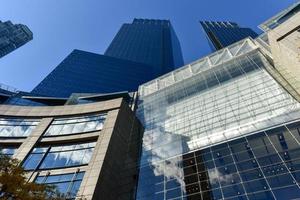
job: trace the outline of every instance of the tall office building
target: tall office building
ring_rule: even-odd
[[[255,38],[259,35],[251,29],[250,28],[246,28],[240,27],[237,23],[231,22],[223,22],[205,21],[201,21],[200,24],[201,24],[204,31],[209,42],[209,44],[212,50],[218,50],[243,39],[247,37]]]
[[[29,28],[25,25],[21,24],[14,24],[10,21],[8,21],[4,22],[0,21],[0,58],[15,50],[16,49],[25,44],[29,41],[33,39],[33,35]]]
[[[136,200],[165,200],[169,199],[184,200],[238,200],[291,200],[300,198],[300,135],[300,104],[288,88],[285,78],[280,78],[280,71],[273,70],[276,65],[272,59],[272,48],[266,43],[262,44],[259,39],[255,40],[247,38],[220,50],[208,56],[147,83],[139,87],[139,100],[137,114],[145,129],[143,140],[137,193]],[[299,12],[292,17],[280,26],[300,27],[300,21],[295,19]],[[290,69],[300,67],[291,62]],[[290,48],[293,52],[293,46],[285,45],[280,47]],[[287,31],[289,33],[295,38],[295,32]],[[297,56],[288,59],[296,60]],[[267,41],[262,35],[262,40]]]
[[[161,75],[170,71],[174,69],[174,67],[178,67],[183,65],[183,59],[180,44],[178,39],[169,20],[138,19],[134,19],[131,24],[124,24],[119,31],[106,51],[105,55],[134,61],[150,65],[154,67],[154,71],[157,75]]]
[[[0,149],[2,153],[21,160],[24,167],[29,173],[29,181],[54,185],[70,199],[83,197],[88,200],[133,200],[282,200],[300,199],[300,104],[291,87],[294,85],[277,66],[283,66],[290,71],[298,67],[294,62],[296,54],[291,53],[288,58],[289,66],[281,59],[285,52],[276,51],[279,46],[289,52],[297,52],[294,44],[289,44],[285,37],[291,42],[296,41],[300,23],[296,6],[283,14],[285,20],[272,19],[262,25],[266,27],[273,27],[269,31],[278,30],[281,35],[275,40],[271,31],[255,39],[247,38],[226,47],[214,53],[139,86],[137,118],[133,115],[131,98],[125,93],[103,94],[74,94],[69,98],[27,96],[21,98],[29,101],[40,102],[43,106],[30,106],[0,105]],[[5,99],[7,94],[0,93]]]
[[[175,66],[179,66],[183,64],[181,50],[179,42],[171,25],[170,21],[164,20],[141,20],[135,19],[132,24],[124,24],[108,48],[104,55],[96,54],[78,50],[75,50],[61,63],[41,82],[32,91],[33,93],[46,96],[67,97],[73,93],[107,93],[123,91],[136,91],[139,85],[146,82],[174,69]]]
[[[136,91],[139,85],[150,80],[154,77],[151,66],[140,63],[92,53],[79,50],[75,50],[62,62],[40,83],[32,90],[32,93],[46,96],[61,97],[68,97],[73,93],[108,93],[124,91]]]

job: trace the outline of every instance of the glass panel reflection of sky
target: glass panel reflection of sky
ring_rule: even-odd
[[[45,136],[64,135],[69,134],[73,134],[87,132],[93,131],[100,130],[104,127],[103,126],[106,116],[105,114],[100,114],[102,115],[98,115],[79,117],[69,118],[55,119],[51,125],[48,129],[45,134]]]
[[[264,65],[269,65],[259,52],[255,50],[244,55],[188,78],[183,81],[148,95],[141,93],[138,111],[138,116],[145,127],[137,198],[142,199],[169,199],[175,196],[183,198],[187,195],[196,195],[192,199],[214,199],[223,198],[227,199],[236,196],[250,195],[250,190],[254,190],[240,183],[243,178],[250,176],[236,174],[241,170],[248,170],[269,164],[278,161],[281,157],[277,155],[272,157],[261,158],[257,160],[251,160],[251,153],[241,152],[238,157],[239,161],[249,159],[237,165],[234,157],[219,158],[209,150],[202,159],[207,159],[211,156],[212,160],[195,167],[191,166],[183,169],[182,154],[210,147],[220,143],[244,136],[257,131],[300,118],[299,105],[264,69]],[[270,196],[274,199],[274,192],[265,190],[258,194],[251,194],[255,198],[262,197],[266,198]],[[198,175],[186,177],[197,173],[199,168],[208,174],[201,174],[207,180],[200,184]],[[177,182],[177,189],[169,193],[168,181]],[[269,172],[268,168],[259,169],[257,176],[265,176]],[[194,180],[198,180],[197,184],[188,186],[187,182]],[[261,184],[261,188],[270,187],[270,185],[265,186],[264,181],[257,182]],[[280,165],[272,169],[285,171]],[[205,187],[213,186],[207,193]],[[202,191],[200,197],[198,191]],[[266,153],[262,150],[261,155]],[[229,155],[233,152],[228,151]]]
[[[79,173],[66,174],[54,175],[42,176],[38,176],[35,181],[37,183],[43,184],[47,184],[55,186],[58,191],[63,194],[66,195],[66,199],[73,199],[75,198],[80,186],[82,180],[84,175],[84,172],[77,172]]]
[[[5,119],[1,118],[3,119],[0,119],[0,137],[27,137],[38,124],[39,122],[38,120],[26,119],[9,118]]]
[[[255,200],[262,199],[295,199],[300,198],[300,121],[298,122],[271,129],[252,135],[244,137],[200,150],[195,151],[171,158],[149,165],[142,166],[140,173],[137,199],[203,199],[208,200],[212,199],[216,200],[221,199],[251,199]],[[287,194],[283,196],[283,192]]]
[[[32,152],[25,161],[23,165],[26,170],[34,170],[38,168],[41,169],[62,168],[67,167],[77,166],[81,165],[88,164],[90,160],[96,143],[92,142],[90,143],[86,143],[70,145],[59,146],[36,148],[34,148]]]
[[[17,147],[3,147],[1,148],[0,146],[0,154],[2,154],[10,157],[13,156],[13,155],[17,149]]]

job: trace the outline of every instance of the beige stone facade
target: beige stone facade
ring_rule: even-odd
[[[139,147],[142,131],[142,126],[126,103],[122,98],[110,100],[94,103],[76,105],[32,107],[28,106],[22,106],[0,105],[1,118],[27,118],[40,119],[40,121],[29,136],[25,138],[10,138],[0,137],[0,145],[8,145],[19,146],[13,157],[23,161],[26,159],[34,147],[38,145],[53,145],[57,144],[61,145],[87,141],[96,141],[96,145],[93,152],[91,159],[88,164],[74,167],[60,168],[45,170],[37,170],[31,171],[28,175],[30,181],[34,181],[37,176],[52,174],[50,175],[80,172],[81,171],[85,173],[76,198],[83,197],[88,200],[105,199],[105,200],[128,199],[132,199],[134,195],[137,174],[137,163],[139,152]],[[81,116],[98,113],[107,113],[102,130],[84,133],[47,137],[43,136],[46,131],[55,118]]]
[[[299,80],[300,74],[300,13],[298,12],[287,20],[273,29],[268,30],[267,35],[268,33],[268,38],[273,59],[274,65],[274,70],[278,71],[282,77],[276,79],[283,84],[286,89],[300,102],[300,78]]]

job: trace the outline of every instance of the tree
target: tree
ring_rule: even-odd
[[[65,199],[56,189],[55,187],[43,184],[39,184],[32,182],[28,182],[26,175],[26,172],[20,164],[20,162],[16,159],[11,158],[5,155],[0,154],[0,200],[56,200],[60,200]]]

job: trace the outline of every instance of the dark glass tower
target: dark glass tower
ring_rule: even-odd
[[[222,22],[204,21],[200,21],[202,27],[206,34],[210,46],[213,51],[221,49],[245,38],[248,37],[256,38],[259,35],[251,29],[249,28],[244,28],[240,27],[237,23],[231,22]]]
[[[131,24],[123,24],[119,31],[110,45],[106,50],[105,55],[134,61],[144,63],[150,65],[154,67],[154,71],[156,75],[161,75],[174,69],[174,67],[179,67],[183,65],[183,61],[180,44],[171,24],[169,20],[164,20],[134,19]]]
[[[109,93],[123,91],[136,91],[140,85],[146,82],[174,69],[174,67],[183,65],[182,53],[179,42],[171,25],[169,20],[145,20],[135,19],[132,24],[124,24],[108,48],[104,55],[96,54],[78,50],[75,50],[61,63],[39,84],[34,88],[32,92],[37,95],[61,97],[68,97],[73,93]]]
[[[29,28],[25,25],[21,24],[14,24],[10,21],[4,22],[0,21],[0,58],[6,55],[16,49],[25,44],[29,41],[33,39],[33,35]]]
[[[33,89],[32,93],[47,96],[64,97],[68,97],[73,93],[109,93],[123,91],[135,91],[139,85],[149,80],[153,77],[152,68],[147,65],[135,62],[111,57],[78,50],[75,50],[62,62],[38,85]]]

